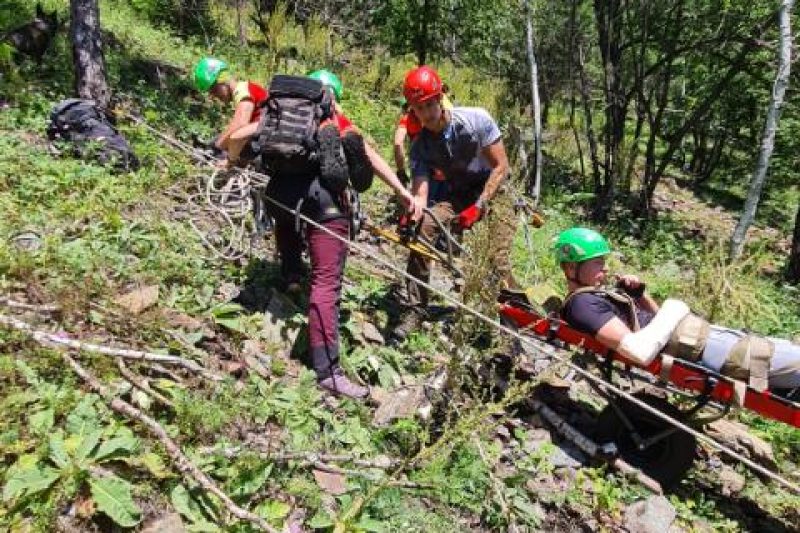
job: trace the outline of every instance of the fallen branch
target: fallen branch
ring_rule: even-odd
[[[178,365],[216,381],[222,381],[222,377],[206,369],[194,362],[181,357],[126,349],[119,349],[68,339],[58,335],[35,329],[32,325],[13,317],[0,314],[0,324],[25,333],[38,342],[44,345],[59,347],[129,359],[151,361]]]
[[[161,443],[178,471],[184,476],[192,479],[205,490],[217,496],[229,512],[239,519],[250,523],[261,530],[273,533],[278,533],[278,530],[269,525],[265,520],[238,506],[227,494],[223,492],[209,476],[193,463],[189,459],[182,451],[177,443],[169,436],[164,428],[155,420],[123,400],[114,396],[109,389],[102,384],[67,353],[62,353],[62,358],[87,385],[104,399],[113,410],[120,414],[133,419],[144,425]]]
[[[150,387],[145,380],[130,370],[125,364],[124,359],[118,359],[117,362],[118,368],[122,376],[134,387],[151,396],[162,404],[170,407],[174,407],[174,404],[164,396]]]
[[[26,310],[47,313],[55,313],[61,310],[60,306],[52,305],[38,305],[25,303],[16,301],[4,296],[0,296],[0,305],[15,309]]]
[[[384,477],[353,469],[345,469],[329,463],[336,462],[346,462],[364,468],[385,470],[397,467],[402,462],[390,459],[372,461],[361,459],[346,455],[322,454],[311,452],[287,452],[273,453],[266,451],[252,450],[256,455],[265,460],[277,462],[299,461],[298,465],[302,467],[312,467],[319,470],[331,473],[363,478],[376,482],[388,481],[388,486],[417,489],[429,489],[436,488],[432,485],[421,484],[403,480],[388,480]],[[227,458],[235,458],[248,450],[244,447],[236,446],[222,448],[207,447],[198,449],[201,454],[220,454]]]
[[[591,457],[603,459],[611,466],[625,475],[632,476],[641,484],[656,494],[663,494],[663,490],[660,484],[655,480],[619,457],[610,457],[602,451],[601,447],[568,423],[552,409],[540,401],[532,398],[529,403],[539,414],[563,436],[572,442],[585,453]]]

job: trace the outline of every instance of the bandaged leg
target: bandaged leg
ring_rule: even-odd
[[[795,388],[800,387],[800,345],[781,339],[770,338],[776,348],[772,359],[769,380],[770,388]]]
[[[684,302],[668,298],[660,308],[658,312],[647,326],[636,332],[625,335],[617,348],[618,352],[642,366],[648,366],[665,346],[673,332],[683,318],[689,314],[689,308]]]

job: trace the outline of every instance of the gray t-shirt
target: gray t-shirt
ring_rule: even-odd
[[[491,172],[491,166],[481,151],[501,139],[501,133],[497,124],[484,108],[457,107],[451,110],[451,120],[442,132],[435,134],[424,128],[413,142],[410,155],[412,175],[415,177],[424,176],[431,179],[434,169],[440,169],[449,182],[453,193],[470,192],[484,185]]]

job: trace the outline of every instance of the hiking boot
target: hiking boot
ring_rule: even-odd
[[[369,394],[369,389],[353,382],[346,377],[340,367],[336,368],[329,377],[319,381],[318,384],[321,388],[339,396],[349,397],[355,399],[365,399]]]
[[[321,184],[332,193],[337,194],[345,190],[347,186],[349,176],[349,172],[338,128],[335,123],[329,123],[320,128],[317,136],[319,147],[320,177]]]
[[[398,322],[392,330],[390,336],[390,340],[396,344],[402,343],[412,332],[419,329],[425,317],[425,312],[417,307],[412,307],[406,309],[400,317]]]

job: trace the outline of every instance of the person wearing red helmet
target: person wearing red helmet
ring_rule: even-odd
[[[409,72],[404,80],[404,95],[411,109],[422,125],[422,129],[412,144],[410,160],[414,194],[419,205],[427,205],[430,185],[439,169],[449,185],[446,197],[434,203],[430,209],[445,226],[454,221],[461,229],[469,229],[482,218],[487,217],[491,237],[489,255],[495,261],[494,270],[497,285],[507,288],[517,287],[511,271],[510,250],[515,230],[515,219],[508,195],[499,194],[509,172],[509,164],[498,125],[485,109],[469,107],[446,108],[442,105],[443,83],[437,72],[429,66],[421,66]],[[417,328],[426,314],[429,293],[425,287],[413,281],[408,281],[406,311],[392,332],[394,341],[400,341]],[[430,276],[430,260],[411,252],[406,272],[427,283]],[[436,242],[440,228],[428,213],[421,218],[420,233],[430,242]],[[490,201],[494,205],[491,214],[488,208]]]

